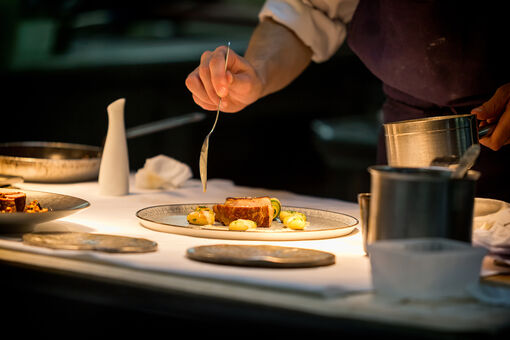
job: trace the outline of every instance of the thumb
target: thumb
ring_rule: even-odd
[[[229,92],[229,86],[232,85],[233,81],[233,77],[232,73],[228,70],[226,72],[226,76],[227,84],[228,85],[224,86],[223,85],[218,88],[217,93],[219,97],[223,98],[227,96]]]
[[[490,120],[499,117],[505,110],[507,104],[510,99],[510,83],[497,89],[495,93],[488,101],[484,103],[480,106],[473,109],[470,113],[476,114],[478,120]]]
[[[227,70],[226,72],[226,76],[228,85],[232,85],[232,84],[234,80],[234,76],[231,71]]]

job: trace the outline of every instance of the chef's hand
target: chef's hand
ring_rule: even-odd
[[[479,139],[481,144],[496,151],[505,145],[510,144],[510,82],[498,88],[492,98],[480,106],[470,111],[477,116],[477,119],[482,121],[482,125],[498,122],[491,135]]]
[[[220,110],[224,112],[237,112],[254,102],[261,97],[262,89],[262,82],[260,78],[252,65],[244,58],[235,53],[232,49],[229,52],[227,64],[227,70],[225,71],[226,46],[221,46],[212,51],[207,51],[202,54],[199,66],[187,76],[185,83],[187,87],[192,94],[194,101],[201,107],[206,110],[217,111],[220,96],[222,98]]]

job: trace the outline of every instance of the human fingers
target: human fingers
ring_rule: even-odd
[[[503,113],[507,105],[510,100],[510,82],[498,88],[494,94],[489,100],[478,107],[473,109],[470,113],[476,114],[478,120],[485,121],[488,123],[491,123],[498,120],[499,116]]]
[[[218,107],[214,105],[207,101],[205,101],[198,97],[194,95],[193,94],[193,99],[197,105],[198,105],[202,108],[209,111],[215,111],[217,108]]]
[[[186,79],[185,83],[188,89],[192,93],[192,97],[196,104],[206,110],[212,111],[216,111],[218,108],[218,104],[211,102],[207,94],[198,74],[198,68],[194,72],[190,73]],[[224,97],[221,103],[220,109],[224,111],[229,105],[229,99]],[[232,79],[228,80],[231,84]],[[232,77],[232,75],[229,76]]]
[[[202,54],[201,59],[200,65],[198,67],[199,76],[206,93],[210,102],[217,105],[219,101],[219,97],[214,88],[211,78],[211,74],[210,63],[214,53],[215,52],[207,51]]]
[[[479,143],[495,151],[499,150],[499,149],[505,145],[510,144],[510,102],[505,108],[504,112],[499,119],[497,124],[493,131],[490,135],[480,139]]]
[[[212,54],[210,60],[211,82],[212,83],[216,93],[220,97],[224,97],[228,95],[229,76],[226,74],[231,73],[227,71],[229,65],[233,65],[235,61],[234,60],[237,56],[233,50],[227,51],[227,46],[219,46]],[[229,54],[228,59],[227,58],[227,53]]]
[[[214,105],[210,100],[200,77],[198,67],[194,71],[189,74],[185,81],[185,85],[192,94],[194,101],[200,106],[205,109],[208,109],[206,108]]]

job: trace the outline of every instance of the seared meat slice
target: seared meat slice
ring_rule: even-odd
[[[274,210],[269,197],[258,197],[254,198],[248,197],[230,197],[226,199],[225,203],[213,206],[216,220],[225,225],[229,225],[233,221],[239,219],[245,219],[254,221],[258,227],[269,227],[273,219]]]
[[[26,197],[25,193],[21,192],[5,192],[0,194],[0,211],[17,212],[23,212],[25,207],[26,201]]]

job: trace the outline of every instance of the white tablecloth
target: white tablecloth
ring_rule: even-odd
[[[37,225],[34,231],[75,231],[121,235],[146,238],[159,243],[157,252],[138,254],[114,254],[91,251],[77,251],[55,250],[25,245],[21,242],[21,238],[10,235],[0,235],[0,247],[49,255],[83,259],[85,261],[97,261],[144,270],[171,273],[195,277],[229,281],[278,289],[284,289],[314,294],[327,297],[372,290],[369,261],[362,249],[361,233],[356,229],[350,235],[328,239],[278,242],[268,241],[243,241],[212,239],[165,233],[150,230],[141,225],[135,215],[138,210],[151,206],[164,204],[222,202],[227,196],[261,196],[266,195],[279,198],[284,205],[323,209],[348,214],[359,219],[359,209],[357,204],[337,200],[299,195],[288,192],[236,186],[231,181],[216,179],[209,180],[207,193],[203,193],[199,180],[190,180],[178,189],[169,191],[157,190],[144,190],[134,187],[134,182],[132,177],[130,194],[125,196],[100,196],[97,182],[90,182],[70,184],[46,184],[24,183],[18,185],[21,189],[36,190],[76,196],[91,202],[90,207],[76,214],[58,220]],[[336,264],[322,267],[285,269],[238,267],[203,263],[188,259],[185,255],[188,248],[201,245],[218,244],[261,244],[259,243],[317,249],[333,253],[336,257]]]

